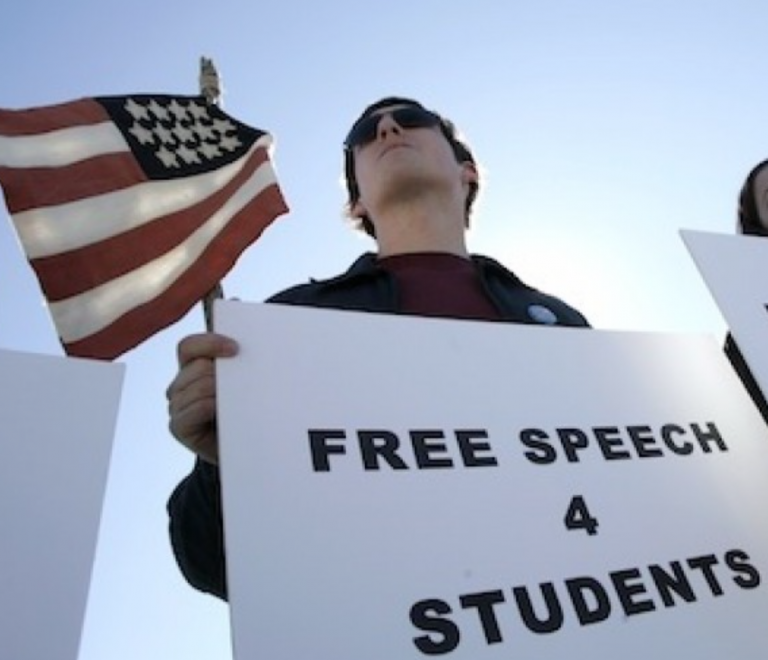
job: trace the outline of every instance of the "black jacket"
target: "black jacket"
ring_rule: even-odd
[[[398,313],[398,294],[394,280],[386,271],[378,266],[375,254],[367,253],[357,259],[346,272],[334,278],[296,286],[274,296],[267,301],[272,302],[327,308],[384,313]],[[540,324],[536,309],[547,308],[557,317],[556,325],[584,327],[588,325],[586,319],[578,312],[557,298],[541,293],[522,282],[519,278],[496,261],[485,256],[472,256],[481,285],[505,322]]]
[[[174,490],[168,504],[171,543],[180,569],[190,584],[200,590],[226,599],[226,583],[219,476],[217,467],[198,460],[193,470]],[[270,298],[267,302],[383,313],[398,313],[398,291],[393,277],[377,265],[375,254],[363,254],[345,273],[331,279],[315,281],[288,289]],[[580,313],[560,300],[531,288],[496,261],[482,256],[472,256],[482,287],[505,322],[587,327],[588,323]]]

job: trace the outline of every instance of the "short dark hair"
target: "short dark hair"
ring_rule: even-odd
[[[762,191],[755,189],[755,183],[758,175],[768,167],[768,159],[755,166],[749,173],[740,191],[738,202],[738,223],[742,233],[749,235],[765,235],[765,227],[768,218],[761,218],[760,208],[758,201]]]
[[[468,145],[459,138],[457,129],[452,122],[438,113],[434,113],[440,120],[439,125],[440,131],[450,144],[456,159],[458,163],[469,162],[476,164],[475,159]],[[344,174],[348,195],[347,210],[360,199],[360,193],[355,174],[355,165],[353,149],[344,148]],[[426,110],[422,104],[412,99],[392,96],[383,98],[367,107],[354,123],[353,127],[377,111],[387,107],[398,105],[414,106]],[[465,206],[466,218],[466,225],[469,226],[469,219],[472,207],[479,191],[479,183],[475,181],[470,183]],[[369,217],[365,215],[356,219],[356,226],[375,239],[375,228]]]

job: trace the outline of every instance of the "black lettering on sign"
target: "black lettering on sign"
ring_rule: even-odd
[[[676,424],[665,424],[661,430],[661,436],[666,446],[675,453],[681,455],[690,455],[693,451],[693,444],[688,441],[684,441],[678,444],[675,440],[675,436],[685,436],[685,429]]]
[[[330,463],[329,458],[331,454],[344,454],[346,450],[343,444],[338,443],[330,444],[330,441],[346,440],[346,436],[344,430],[332,429],[312,429],[308,430],[313,469],[318,472],[325,472],[330,471]]]
[[[725,562],[728,567],[739,575],[733,577],[733,581],[740,587],[744,589],[752,589],[758,587],[762,581],[759,573],[755,567],[748,563],[750,559],[749,555],[743,551],[739,550],[733,550],[725,553]]]
[[[594,624],[605,620],[611,615],[611,606],[609,597],[606,590],[599,581],[591,577],[585,576],[566,580],[566,586],[575,611],[581,625]]]
[[[595,427],[593,432],[600,448],[606,460],[615,460],[628,459],[632,457],[629,451],[623,449],[624,443],[621,433],[618,427]]]
[[[705,430],[698,424],[695,423],[691,425],[692,430],[700,446],[705,453],[712,453],[710,445],[713,444],[722,452],[728,451],[728,448],[714,422],[708,422]]]
[[[403,470],[409,468],[405,462],[398,453],[400,442],[395,433],[385,430],[359,430],[358,434],[359,444],[365,470],[380,470],[380,459],[384,460],[392,469]]]
[[[647,593],[646,587],[642,580],[642,576],[639,569],[634,568],[630,569],[611,572],[610,577],[614,586],[617,595],[626,615],[630,616],[655,610],[655,605],[653,601],[649,599],[638,598]]]
[[[449,455],[446,456],[448,450],[444,440],[445,437],[443,432],[439,430],[412,430],[410,433],[411,440],[418,467],[421,469],[438,468],[448,468],[453,467],[453,462]]]
[[[504,631],[513,617],[531,633],[538,635],[557,634],[566,622],[576,620],[582,626],[597,624],[614,618],[644,615],[684,603],[695,603],[710,592],[712,597],[721,597],[729,585],[723,574],[730,569],[732,582],[731,594],[735,588],[754,589],[761,585],[761,575],[744,550],[733,549],[724,553],[721,560],[715,554],[704,554],[683,560],[677,558],[665,565],[657,563],[644,567],[627,567],[609,572],[599,577],[580,575],[558,582],[548,581],[530,585],[521,584],[459,595],[454,601],[432,598],[416,602],[410,609],[410,620],[420,633],[411,640],[423,655],[449,654],[459,647],[463,631],[474,632],[480,625],[486,646],[507,642],[514,643],[514,628]],[[473,633],[466,639],[478,639]],[[516,657],[512,651],[507,657]],[[456,608],[450,604],[457,601]]]
[[[562,608],[552,581],[538,585],[544,600],[546,614],[543,618],[537,613],[528,590],[527,586],[519,586],[512,589],[522,621],[528,629],[537,634],[547,634],[554,633],[562,627],[564,619]]]
[[[649,566],[649,571],[665,607],[673,607],[676,603],[672,595],[673,592],[686,602],[694,602],[696,598],[694,590],[683,569],[683,567],[679,561],[671,561],[668,570],[659,565],[653,565]]]
[[[452,613],[451,607],[445,601],[437,599],[426,599],[416,603],[411,607],[410,614],[411,621],[416,628],[429,634],[416,637],[412,640],[417,647],[424,655],[438,655],[448,653],[456,649],[460,641],[460,631],[457,625],[445,616]]]
[[[565,514],[564,521],[566,528],[570,530],[581,530],[585,531],[591,536],[597,534],[598,520],[591,515],[584,499],[583,496],[578,495],[573,497]]]
[[[466,430],[456,430],[456,438],[465,466],[470,467],[492,467],[498,464],[496,457],[492,455],[477,455],[481,452],[491,452],[491,445],[487,441],[488,435],[488,431],[477,429],[468,429]]]
[[[342,456],[346,456],[347,463],[351,460],[366,471],[403,470],[415,469],[422,470],[491,467],[499,465],[497,459],[493,454],[487,431],[480,429],[458,429],[452,432],[429,428],[410,430],[399,435],[388,429],[362,429],[348,432],[342,429],[308,429],[308,435],[312,466],[315,472],[330,472],[335,464],[343,461]]]
[[[692,569],[701,570],[714,596],[719,596],[723,595],[723,589],[713,569],[719,562],[718,558],[713,554],[692,558],[688,560],[688,566]]]
[[[520,434],[520,439],[523,445],[530,450],[524,453],[525,457],[532,463],[541,465],[554,463],[557,459],[557,453],[555,448],[547,442],[549,438],[546,432],[540,429],[524,429]]]
[[[568,462],[579,462],[578,452],[585,449],[589,446],[589,439],[587,435],[583,430],[576,428],[561,428],[556,430]]]
[[[689,456],[698,451],[708,454],[728,451],[728,447],[715,422],[710,422],[681,425],[672,423],[662,425],[655,430],[648,425],[612,426],[597,426],[585,429],[569,427],[556,428],[549,432],[539,428],[527,428],[520,431],[519,440],[526,450],[523,455],[530,462],[539,465],[553,464],[561,458],[570,463],[577,463],[592,456],[608,461],[656,458],[672,455]]]
[[[660,448],[654,446],[656,442],[650,427],[646,425],[628,426],[627,431],[634,446],[637,453],[638,457],[643,458],[660,457],[664,455]]]
[[[496,591],[482,592],[460,596],[460,601],[462,608],[467,609],[476,607],[481,623],[487,645],[494,644],[503,641],[494,607],[496,604],[505,602],[505,597],[502,590],[494,590]]]

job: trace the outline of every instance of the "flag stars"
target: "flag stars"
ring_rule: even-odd
[[[177,150],[178,155],[188,164],[196,164],[201,162],[200,158],[196,150],[192,150],[185,145],[181,145]]]
[[[156,99],[153,98],[149,104],[148,108],[154,117],[162,121],[166,121],[169,117],[169,113],[167,109],[158,103]]]
[[[230,132],[236,132],[236,127],[232,123],[232,122],[227,120],[215,119],[212,126],[213,130],[217,131],[223,136]]]
[[[208,160],[212,160],[222,155],[220,148],[214,144],[204,143],[200,146],[199,150]]]
[[[201,141],[216,141],[216,135],[212,128],[199,123],[196,123],[192,128]]]
[[[146,149],[165,170],[180,170],[187,166],[205,165],[221,158],[229,158],[243,147],[239,126],[198,99],[158,98],[146,99],[139,97],[129,99],[123,103],[124,110],[134,120],[127,131],[139,145],[135,149]]]
[[[176,139],[173,134],[169,129],[162,125],[158,125],[154,130],[155,134],[159,137],[162,144],[167,145],[176,143]]]
[[[155,141],[155,136],[153,132],[143,127],[141,124],[136,123],[128,130],[142,145],[154,145]]]
[[[242,144],[240,140],[236,137],[230,136],[223,136],[220,141],[220,146],[224,149],[228,151],[234,151],[239,148]]]
[[[168,107],[168,111],[174,116],[177,121],[181,121],[188,118],[188,114],[186,108],[179,103],[176,99],[173,99]]]
[[[195,136],[193,132],[188,128],[180,124],[176,124],[170,131],[177,137],[179,141],[183,143],[188,142],[192,142],[195,140]]]
[[[131,97],[125,104],[125,110],[133,117],[135,121],[144,120],[149,120],[150,118],[147,108],[139,104]]]
[[[197,121],[208,118],[208,112],[207,108],[202,105],[198,103],[192,102],[189,107],[189,114]]]
[[[156,152],[156,155],[161,161],[166,168],[178,168],[180,165],[177,156],[166,148],[164,145],[163,147]]]

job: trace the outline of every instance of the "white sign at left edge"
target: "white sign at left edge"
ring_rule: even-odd
[[[41,658],[75,660],[78,654],[125,368],[122,364],[26,353],[0,349],[0,417],[2,421],[0,475],[0,645],[3,657],[15,660],[37,660]]]

